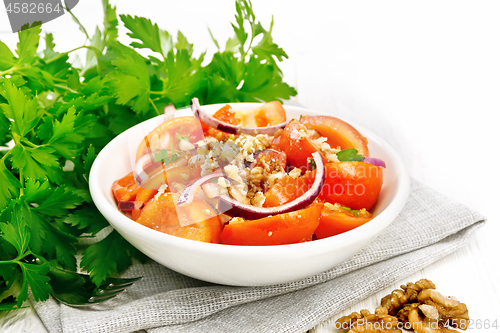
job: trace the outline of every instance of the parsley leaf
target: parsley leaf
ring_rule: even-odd
[[[127,250],[131,245],[121,237],[117,231],[114,230],[102,240],[89,246],[83,253],[81,264],[82,267],[89,271],[92,280],[96,285],[100,285],[109,275],[122,271],[130,265],[131,261]]]
[[[105,218],[101,215],[97,209],[94,204],[85,204],[74,210],[69,214],[60,220],[59,221],[63,223],[66,228],[71,228],[76,230],[71,230],[71,234],[78,236],[84,233],[95,235],[100,231],[109,225]],[[69,230],[65,230],[69,232]]]
[[[79,149],[79,144],[81,144],[84,138],[82,135],[75,131],[75,121],[77,118],[75,114],[75,107],[71,107],[63,117],[61,121],[55,120],[52,127],[53,131],[51,137],[46,144],[47,146],[52,148],[65,158],[72,159],[76,154]]]
[[[121,56],[111,61],[116,70],[106,76],[111,79],[111,84],[117,98],[116,103],[124,105],[130,105],[135,112],[146,113],[149,107],[150,87],[150,79],[147,65],[143,57],[134,50],[120,44],[116,44],[113,48],[114,52],[119,52]]]
[[[364,157],[363,155],[358,154],[357,150],[353,148],[349,148],[341,151],[337,153],[336,154],[339,161],[363,161]]]
[[[261,64],[257,58],[250,58],[247,68],[243,77],[244,83],[237,95],[238,100],[242,100],[262,101],[278,99],[284,99],[296,93],[294,88],[282,81],[282,77],[280,71],[275,67],[271,65]]]
[[[4,71],[14,66],[16,62],[16,58],[14,55],[7,46],[6,44],[0,41],[0,71]]]
[[[10,223],[0,223],[0,229],[3,240],[8,242],[16,248],[19,258],[27,251],[30,239],[30,234],[26,223],[24,218],[20,218],[22,219],[15,220]]]
[[[201,63],[203,60],[203,55],[195,61],[192,60],[188,49],[179,49],[175,55],[172,51],[168,53],[163,66],[161,69],[166,71],[166,77],[162,79],[164,95],[174,104],[180,105],[189,104],[191,98],[202,83],[203,78],[202,74],[199,70],[201,67]]]
[[[19,33],[19,41],[16,52],[18,55],[18,64],[31,63],[34,61],[39,43],[39,41],[41,30],[41,22],[34,22],[30,28],[27,24],[22,27]]]
[[[279,61],[283,61],[284,58],[288,58],[288,56],[283,49],[273,42],[272,36],[271,34],[274,23],[274,20],[272,20],[271,25],[268,31],[263,30],[263,37],[257,45],[252,47],[252,51],[259,59],[264,60],[271,64],[275,66],[276,64],[275,57]]]
[[[116,13],[116,7],[113,7],[110,5],[108,0],[103,0],[104,18],[104,26],[103,35],[106,42],[111,42],[115,40],[118,36],[118,21]]]
[[[27,298],[28,285],[30,286],[33,296],[36,301],[42,301],[48,299],[49,296],[50,286],[48,283],[51,279],[46,275],[50,268],[49,263],[37,264],[28,264],[19,262],[23,275],[23,282],[20,293],[17,299],[17,305],[21,306],[22,302]]]
[[[0,40],[0,159],[0,280],[0,310],[20,309],[30,287],[36,300],[48,298],[49,261],[70,270],[76,270],[77,244],[81,244],[83,252],[82,266],[88,270],[96,284],[128,267],[132,258],[146,258],[115,231],[99,242],[79,242],[79,237],[91,237],[109,226],[92,201],[89,192],[88,179],[92,163],[101,149],[116,135],[136,124],[161,113],[163,107],[170,104],[180,107],[188,105],[192,97],[197,96],[202,104],[241,101],[268,101],[288,98],[297,92],[284,82],[278,63],[288,57],[272,38],[273,23],[267,31],[256,18],[249,0],[236,0],[236,20],[232,24],[234,35],[227,40],[224,51],[211,33],[211,37],[219,51],[210,58],[204,53],[195,54],[196,48],[181,31],[172,35],[146,18],[127,15],[116,16],[116,7],[110,5],[109,0],[103,0],[104,21],[91,37],[74,14],[70,14],[86,37],[85,44],[70,51],[57,50],[53,34],[44,32],[44,41],[40,42],[41,28],[39,23],[24,26],[18,34],[19,42],[13,51]],[[156,153],[155,160],[170,164],[180,156],[173,148]],[[128,46],[117,41],[120,21],[124,24],[132,41]],[[44,264],[34,265],[20,260],[29,255],[34,255]],[[154,54],[146,57],[141,55],[144,49]]]
[[[169,33],[163,30],[159,29],[158,25],[151,22],[151,20],[141,17],[126,15],[119,15],[126,28],[130,31],[127,35],[134,39],[141,41],[139,42],[132,42],[130,46],[137,48],[148,48],[153,51],[161,54],[165,57],[172,48],[172,39]]]
[[[47,147],[27,147],[23,145],[17,145],[11,150],[12,162],[13,167],[23,172],[24,177],[36,179],[47,178],[59,183],[61,179],[56,170],[60,166],[57,158],[54,154],[54,149]]]
[[[244,3],[243,1],[237,0],[236,3],[236,12],[237,12],[235,16],[236,20],[236,26],[235,24],[231,24],[235,33],[235,35],[239,42],[240,46],[241,54],[244,54],[244,45],[248,37],[248,34],[245,30],[244,25],[244,21],[245,17],[243,12],[245,8]]]
[[[27,99],[25,95],[21,89],[17,89],[15,85],[8,80],[5,80],[0,88],[0,94],[6,99],[7,103],[0,104],[0,107],[3,111],[6,117],[11,120],[11,125],[12,131],[16,133],[20,138],[24,136],[35,127],[40,120],[43,110],[38,109],[37,100],[35,99]]]
[[[180,158],[180,155],[174,151],[170,152],[170,155],[167,150],[163,149],[158,152],[155,153],[153,158],[155,162],[164,162],[162,163],[168,164],[174,162]]]
[[[36,207],[32,208],[33,211],[42,213],[42,214],[50,216],[56,216],[58,217],[66,214],[68,209],[74,208],[81,204],[84,200],[86,193],[86,191],[68,187],[59,186],[51,191],[50,195],[42,202]]]
[[[12,220],[10,224],[0,223],[0,229],[3,240],[14,246],[18,253],[15,261],[10,261],[16,263],[20,266],[22,273],[22,283],[21,290],[17,298],[17,307],[20,307],[27,297],[28,285],[30,286],[35,300],[44,300],[48,298],[49,292],[49,287],[48,282],[50,279],[45,275],[49,269],[49,264],[45,263],[41,265],[35,264],[28,264],[18,261],[17,259],[25,257],[27,254],[31,234],[23,216],[17,216],[17,218]]]
[[[17,197],[19,194],[19,189],[21,185],[19,181],[6,167],[2,160],[0,163],[0,182],[2,185],[2,189],[0,192],[0,211],[1,211],[8,206],[10,199]]]
[[[8,208],[4,209],[0,217],[0,220],[10,221],[10,223],[16,223],[22,219],[29,221],[30,237],[30,246],[31,252],[49,259],[55,259],[65,267],[72,269],[76,269],[76,251],[75,244],[77,240],[74,236],[63,231],[58,228],[47,219],[50,218],[34,210],[33,203],[28,202],[25,197],[22,197],[10,204]],[[44,192],[49,194],[49,191]]]

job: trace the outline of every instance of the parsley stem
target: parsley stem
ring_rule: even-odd
[[[63,6],[64,9],[68,12],[69,12],[75,22],[76,22],[80,29],[85,35],[88,41],[89,40],[90,40],[89,34],[87,32],[85,28],[78,19],[72,12],[72,11],[68,9],[69,8]]]
[[[162,95],[167,92],[163,90],[164,91],[150,91],[150,94],[155,95]]]
[[[149,96],[149,100],[155,110],[157,114],[157,115],[161,115],[161,114],[153,101]]]
[[[11,74],[16,71],[21,67],[18,66],[13,66],[13,67],[4,71],[0,71],[0,76],[5,76],[3,75]]]
[[[4,156],[2,156],[1,160],[0,158],[0,163],[4,163],[4,162],[9,154],[10,154],[11,150],[9,150],[5,152]]]
[[[42,146],[38,145],[37,145],[33,143],[32,142],[25,139],[24,140],[23,138],[22,143],[27,145],[33,148],[38,148]]]
[[[21,197],[24,193],[24,180],[22,168],[19,168],[19,180],[21,184],[21,186],[19,190],[20,190],[20,195]]]
[[[241,62],[245,62],[245,59],[252,46],[253,41],[255,37],[254,34],[254,33],[252,30],[252,36],[250,42],[248,46],[248,48],[244,53],[242,56]],[[243,50],[243,45],[242,48]],[[253,28],[251,29],[253,30]]]
[[[98,57],[103,54],[102,53],[100,50],[92,46],[83,45],[66,52],[62,53],[61,53],[57,56],[48,60],[45,64],[49,64],[60,59],[61,58],[75,51],[85,48],[93,51],[96,53],[96,57]]]
[[[55,84],[54,83],[54,87],[60,88],[61,89],[66,90],[75,94],[82,94],[70,88],[63,85]]]

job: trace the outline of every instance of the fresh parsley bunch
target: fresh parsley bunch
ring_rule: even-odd
[[[218,49],[208,65],[202,66],[206,54],[194,57],[193,46],[180,31],[175,38],[146,18],[115,14],[117,9],[104,0],[104,25],[91,36],[77,19],[73,17],[87,38],[85,45],[66,52],[57,51],[52,34],[45,33],[41,42],[41,26],[36,24],[19,31],[19,43],[13,52],[0,40],[0,223],[0,311],[21,308],[30,287],[35,300],[45,300],[49,297],[48,272],[51,266],[77,271],[78,265],[89,273],[97,286],[108,276],[119,273],[130,265],[132,257],[142,258],[139,252],[113,230],[98,242],[87,241],[109,225],[96,208],[89,195],[88,177],[91,166],[98,152],[116,135],[141,121],[160,114],[164,106],[171,104],[180,107],[188,105],[192,97],[198,97],[202,103],[265,101],[288,98],[296,94],[295,90],[283,82],[278,63],[288,56],[274,43],[271,35],[273,22],[267,31],[256,19],[249,0],[236,0],[236,23],[232,24],[235,35],[227,41],[224,49],[213,39]],[[117,40],[119,18],[129,31],[128,35],[135,41],[125,46]],[[69,54],[80,49],[86,49],[85,65],[77,66],[69,62]],[[23,260],[27,255],[39,257],[40,265]],[[81,263],[77,264],[76,253],[82,251]],[[148,49],[151,56],[142,56],[142,49]]]

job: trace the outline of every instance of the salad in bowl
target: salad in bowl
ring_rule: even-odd
[[[250,110],[240,111],[225,104],[212,115],[205,112],[196,99],[192,99],[192,115],[175,117],[175,108],[166,107],[165,121],[148,133],[140,142],[135,154],[132,172],[114,182],[112,188],[118,209],[135,222],[157,231],[192,240],[233,245],[282,245],[316,240],[336,235],[360,226],[372,219],[372,212],[382,187],[385,164],[381,159],[370,157],[367,140],[357,129],[336,117],[323,115],[302,115],[297,119],[288,119],[282,104],[277,101],[267,103]]]
[[[140,123],[117,136],[98,155],[92,166],[89,182],[92,198],[100,212],[120,234],[136,248],[160,264],[188,276],[215,283],[245,286],[269,285],[294,281],[321,273],[337,265],[357,253],[394,220],[403,208],[409,192],[409,177],[399,156],[388,144],[370,131],[359,126],[352,126],[330,115],[297,106],[283,105],[279,102],[264,103],[233,103],[200,106],[194,99],[191,108],[176,110],[167,107],[165,114]]]

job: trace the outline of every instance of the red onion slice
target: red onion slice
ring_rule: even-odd
[[[221,131],[232,134],[248,134],[252,135],[261,134],[273,135],[275,133],[279,130],[285,128],[288,122],[286,122],[276,125],[264,127],[244,127],[232,125],[216,119],[201,109],[199,102],[197,98],[192,98],[191,108],[195,116],[199,118],[202,122]]]
[[[143,155],[139,160],[137,160],[134,171],[134,176],[136,180],[139,184],[140,185],[149,179],[148,173],[145,169],[145,168],[148,164],[152,164],[155,163],[152,152],[147,154]]]
[[[197,190],[202,184],[211,179],[217,177],[223,177],[223,174],[221,172],[217,172],[205,176],[200,178],[188,186],[181,192],[177,201],[177,205],[181,206],[192,202]]]
[[[314,152],[312,156],[316,164],[316,173],[314,181],[311,187],[300,197],[282,206],[266,208],[262,207],[257,207],[242,203],[226,195],[221,195],[221,200],[232,207],[228,207],[231,215],[242,217],[250,220],[257,219],[301,209],[308,206],[317,198],[321,191],[326,177],[323,160],[319,152]]]
[[[365,157],[363,160],[363,162],[369,163],[374,165],[377,166],[381,167],[386,168],[386,165],[384,161],[380,159],[372,157]]]
[[[140,209],[144,206],[144,202],[138,201],[119,201],[118,204],[118,208],[119,210],[128,211],[136,210]]]

